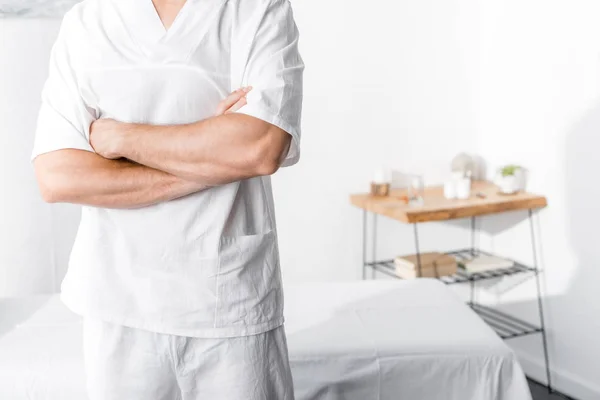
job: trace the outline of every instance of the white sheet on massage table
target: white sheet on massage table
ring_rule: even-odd
[[[529,390],[522,371],[514,355],[494,333],[444,285],[436,281],[420,280],[407,282],[382,281],[310,284],[286,287],[286,327],[297,400],[367,400],[371,399],[444,400],[531,400]],[[65,308],[57,296],[22,299],[0,300],[0,399],[21,400],[85,400],[80,319]]]

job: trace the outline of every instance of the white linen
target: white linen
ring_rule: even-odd
[[[298,161],[299,153],[303,63],[298,51],[298,35],[289,0],[188,0],[168,31],[164,29],[151,0],[86,0],[73,8],[65,17],[51,56],[49,76],[44,89],[32,157],[64,148],[94,152],[89,143],[89,126],[96,118],[111,118],[125,122],[147,123],[155,125],[192,123],[213,116],[220,101],[233,89],[250,84],[254,88],[240,112],[277,125],[292,136],[293,142],[284,165],[291,165]],[[270,177],[257,177],[209,189],[177,200],[135,210],[117,210],[83,206],[80,226],[71,255],[69,270],[62,286],[63,301],[76,313],[105,321],[162,333],[201,337],[229,337],[255,334],[267,331],[283,324],[282,295],[273,200]]]
[[[421,279],[414,281],[375,281],[333,284],[326,283],[305,285],[286,288],[286,307],[288,342],[297,399],[326,400],[408,399],[439,400],[531,400],[530,394],[525,377],[515,355],[491,329],[445,285],[436,280]]]
[[[417,281],[397,282],[380,281],[294,285],[286,287],[286,327],[291,365],[297,400],[385,400],[389,399],[458,400],[531,400],[529,390],[523,373],[514,354],[483,321],[440,282],[422,279]],[[35,315],[0,339],[0,398],[39,400],[82,400],[84,391],[79,318],[61,306],[57,297],[53,297]]]
[[[83,400],[87,398],[85,390],[85,378],[82,351],[81,318],[69,311],[61,302],[58,296],[39,296],[22,299],[0,299],[0,341],[0,399],[15,400]]]

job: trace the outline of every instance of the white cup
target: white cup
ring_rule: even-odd
[[[444,197],[447,199],[454,199],[457,197],[456,190],[456,184],[454,180],[449,180],[451,181],[446,181],[444,184]]]
[[[471,180],[468,178],[464,178],[455,181],[456,189],[456,198],[461,199],[467,199],[470,197],[471,185]]]

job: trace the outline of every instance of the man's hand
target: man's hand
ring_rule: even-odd
[[[121,122],[111,119],[100,119],[93,122],[90,128],[90,143],[98,155],[108,159],[117,159],[121,158],[120,147],[121,140],[128,130],[132,128],[135,124],[130,124]],[[252,89],[252,87],[245,87],[234,91],[219,103],[215,116],[218,116],[235,112],[247,104],[246,96]]]
[[[120,141],[129,124],[116,121],[112,119],[100,119],[93,122],[90,128],[90,143],[98,155],[99,155],[107,159],[118,159],[122,157],[119,153]]]
[[[235,112],[237,111],[247,104],[246,95],[252,90],[251,86],[247,87],[241,88],[233,92],[227,97],[219,103],[215,116],[218,116]]]

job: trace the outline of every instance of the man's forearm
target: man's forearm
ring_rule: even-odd
[[[252,117],[241,114],[229,114],[186,125],[157,126],[134,124],[125,124],[118,146],[118,155],[147,166],[161,170],[180,177],[211,185],[219,185],[263,175],[270,175],[278,169],[282,158],[282,154],[287,152],[291,139],[289,135],[277,127]]]
[[[107,208],[124,209],[139,208],[179,198],[203,190],[205,186],[193,181],[185,180],[168,173],[124,160],[108,160],[92,153],[76,150],[62,150],[57,152],[39,156],[35,162],[36,172],[43,197],[49,202],[61,202],[86,205]]]

